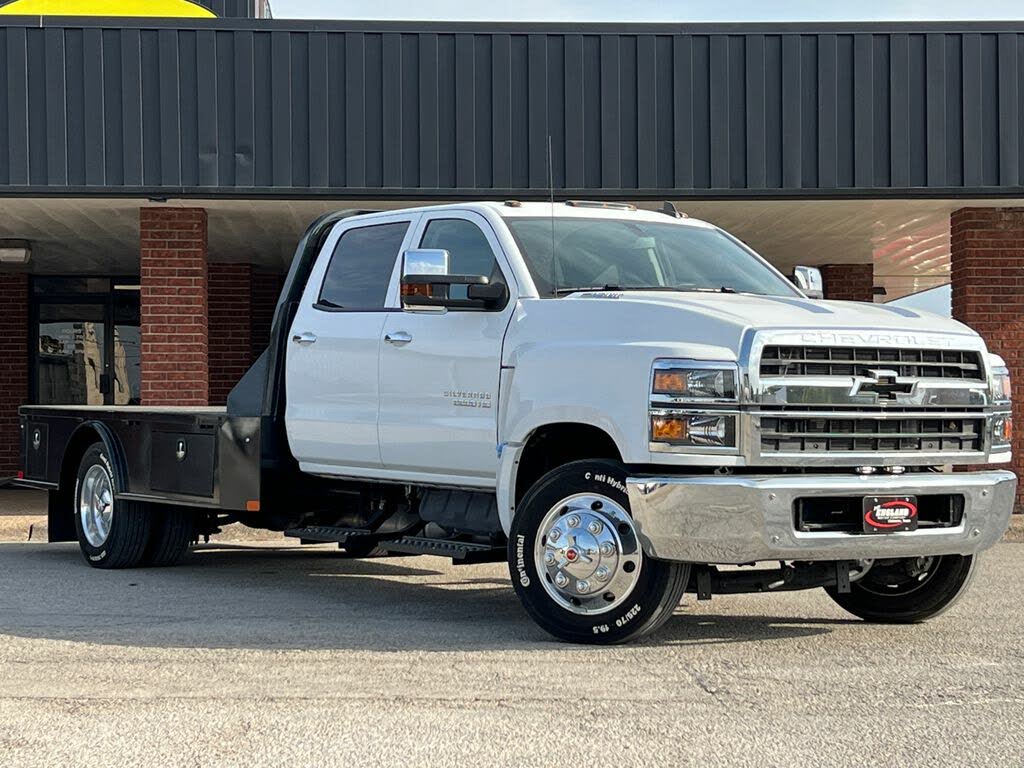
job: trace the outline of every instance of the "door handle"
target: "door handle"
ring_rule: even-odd
[[[292,341],[300,345],[307,346],[317,342],[317,336],[310,332],[302,332],[304,333],[293,335]]]
[[[412,341],[412,336],[406,332],[397,332],[386,334],[384,340],[388,343],[394,346],[404,346],[408,344]]]

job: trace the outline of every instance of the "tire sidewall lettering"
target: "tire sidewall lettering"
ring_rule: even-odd
[[[526,535],[519,534],[516,540],[516,565],[518,572],[520,585],[524,588],[529,588],[531,584],[531,579],[527,572],[525,552],[526,550]]]
[[[82,528],[81,517],[78,513],[79,495],[82,480],[83,470],[89,467],[80,467],[78,476],[76,478],[74,494],[74,515],[76,528],[79,533],[79,543],[85,550],[85,556],[89,562],[98,564],[104,562],[109,556],[109,550],[105,544],[102,549],[97,549],[87,542],[81,532]],[[111,463],[104,447],[99,446],[95,453],[96,460],[92,461],[88,466],[94,466],[101,465],[108,475],[113,489],[115,485],[115,474]],[[116,526],[116,516],[112,522],[112,526]],[[113,536],[113,527],[111,533]]]
[[[580,642],[586,637],[598,639],[600,643],[616,642],[633,634],[634,627],[647,625],[652,616],[659,615],[656,597],[654,606],[650,603],[648,590],[661,579],[658,570],[650,571],[651,563],[645,557],[641,566],[644,571],[632,593],[615,611],[590,615],[573,613],[554,603],[541,581],[545,576],[539,571],[533,555],[539,533],[536,527],[547,510],[557,504],[560,498],[577,493],[593,493],[606,496],[629,509],[624,472],[610,468],[591,466],[581,468],[577,475],[566,474],[553,483],[539,487],[520,502],[510,535],[509,562],[513,585],[534,619],[543,626],[549,622],[556,626],[548,629],[557,636]]]
[[[625,484],[616,478],[607,473],[593,473],[588,471],[584,473],[583,477],[586,482],[593,482],[605,484],[628,497],[628,490]]]

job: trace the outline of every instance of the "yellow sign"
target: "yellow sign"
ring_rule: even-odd
[[[14,0],[0,8],[0,15],[51,16],[149,17],[198,18],[216,18],[215,14],[190,0]]]

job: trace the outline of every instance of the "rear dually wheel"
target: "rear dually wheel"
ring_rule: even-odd
[[[106,569],[132,568],[140,564],[150,538],[151,518],[143,504],[116,500],[116,481],[110,457],[102,444],[96,443],[86,450],[79,464],[73,498],[76,532],[83,555],[91,567]]]

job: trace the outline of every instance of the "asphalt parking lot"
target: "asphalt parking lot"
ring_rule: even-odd
[[[710,603],[687,602],[659,635],[639,645],[599,649],[550,642],[522,613],[501,566],[453,567],[436,558],[346,560],[330,549],[220,543],[201,548],[184,566],[165,570],[103,572],[87,569],[74,545],[6,544],[0,546],[0,760],[3,766],[96,766],[559,765],[1019,765],[1023,764],[1024,635],[1019,600],[1024,588],[1024,545],[1004,543],[988,555],[967,598],[939,621],[920,627],[874,627],[849,619],[821,593],[719,598]]]

